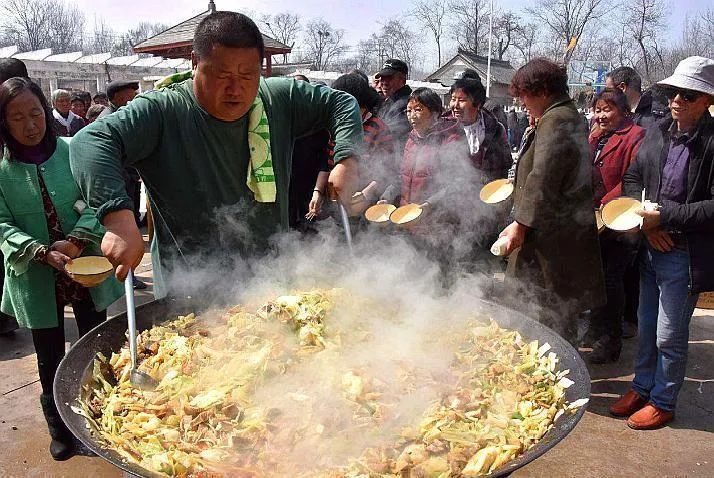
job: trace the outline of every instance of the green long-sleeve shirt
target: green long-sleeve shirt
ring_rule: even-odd
[[[109,212],[132,207],[122,179],[122,168],[132,165],[139,171],[151,198],[156,228],[156,247],[152,246],[158,295],[163,295],[161,269],[170,269],[178,258],[176,242],[184,257],[215,257],[240,254],[258,253],[266,249],[270,233],[287,228],[289,180],[292,166],[292,153],[294,140],[323,129],[329,130],[335,143],[335,162],[354,155],[362,140],[361,119],[356,101],[345,93],[291,79],[271,78],[260,82],[259,92],[269,121],[273,166],[276,179],[277,199],[275,203],[257,203],[246,184],[247,167],[249,159],[247,115],[233,122],[219,121],[201,108],[194,96],[192,79],[137,96],[129,105],[81,130],[71,143],[71,167],[82,192],[101,220]]]

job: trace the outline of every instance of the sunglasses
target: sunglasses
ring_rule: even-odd
[[[703,93],[695,91],[683,89],[667,89],[663,92],[669,101],[673,100],[678,94],[682,100],[689,103],[693,102],[703,95]]]

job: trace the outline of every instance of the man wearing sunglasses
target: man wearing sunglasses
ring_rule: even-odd
[[[714,291],[714,120],[707,109],[714,103],[714,60],[696,56],[681,60],[673,75],[658,83],[668,98],[672,117],[663,119],[649,128],[636,157],[623,179],[624,194],[640,199],[644,188],[646,198],[660,206],[655,210],[642,210],[645,245],[640,255],[639,345],[632,390],[619,399],[610,409],[612,415],[629,417],[627,424],[633,429],[648,429],[660,427],[673,419],[677,397],[685,378],[690,321],[700,292]]]

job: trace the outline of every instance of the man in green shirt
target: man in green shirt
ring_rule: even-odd
[[[132,204],[126,193],[121,172],[124,166],[134,166],[140,173],[152,200],[157,240],[152,246],[156,292],[159,297],[165,294],[161,277],[175,265],[194,267],[216,259],[258,254],[267,250],[269,235],[288,228],[288,193],[291,170],[302,166],[291,161],[294,140],[326,128],[335,142],[335,164],[329,181],[342,198],[350,198],[356,184],[356,151],[362,140],[361,119],[356,101],[345,93],[286,78],[261,79],[263,40],[257,26],[244,15],[232,12],[216,12],[205,18],[196,29],[192,56],[193,78],[136,97],[129,105],[83,129],[71,142],[71,167],[79,186],[107,230],[102,246],[103,253],[117,268],[117,276],[122,281],[130,269],[137,266],[143,254],[143,241],[132,214]]]

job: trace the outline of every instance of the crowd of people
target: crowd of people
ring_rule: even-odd
[[[634,315],[638,327],[639,347],[632,390],[611,406],[612,415],[625,416],[633,429],[657,428],[672,420],[686,365],[689,324],[699,293],[714,290],[714,124],[708,108],[714,103],[714,60],[698,57],[683,59],[671,76],[643,93],[640,76],[630,67],[617,68],[608,74],[605,87],[592,98],[592,118],[587,122],[571,98],[565,66],[538,57],[517,70],[509,90],[527,112],[527,117],[489,98],[477,72],[468,70],[451,85],[447,101],[431,89],[408,87],[409,65],[398,59],[387,60],[372,80],[359,70],[346,73],[329,86],[311,83],[308,78],[262,78],[263,37],[249,17],[233,12],[214,12],[201,21],[194,34],[193,71],[172,76],[139,96],[137,82],[111,82],[106,94],[52,91],[51,106],[17,61],[0,63],[0,137],[5,151],[0,167],[0,228],[4,258],[3,332],[12,328],[11,320],[32,329],[42,387],[41,401],[52,437],[51,454],[57,460],[72,455],[73,441],[58,416],[52,398],[52,379],[64,351],[63,306],[73,305],[80,335],[106,318],[106,307],[122,293],[115,279],[89,291],[70,281],[63,271],[66,263],[83,254],[103,254],[115,265],[119,281],[138,265],[145,251],[137,220],[139,177],[145,183],[155,215],[156,235],[152,250],[156,297],[170,293],[167,279],[175,269],[198,266],[207,255],[226,250],[252,258],[270,251],[270,235],[325,217],[325,198],[332,193],[355,216],[374,203],[416,204],[426,212],[423,220],[404,237],[441,266],[445,285],[454,280],[454,271],[488,273],[505,270],[503,303],[536,302],[537,318],[576,346],[593,347],[587,358],[594,364],[617,361]],[[648,199],[658,207],[640,211],[643,228],[627,232],[598,231],[595,211],[620,196]],[[514,185],[513,199],[497,207],[479,201],[481,187],[496,179],[509,179]],[[227,211],[242,221],[246,235],[216,234],[217,224],[207,211]],[[489,252],[497,238],[505,240],[505,260]],[[586,318],[590,325],[584,337],[577,336],[577,319]],[[225,255],[215,281],[235,264]],[[668,98],[664,107],[655,99]]]

